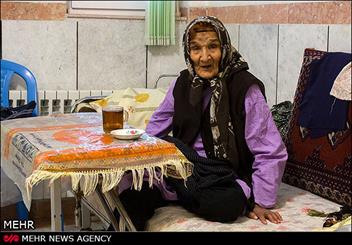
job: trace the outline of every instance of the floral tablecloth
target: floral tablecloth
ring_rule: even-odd
[[[103,192],[109,191],[117,185],[127,170],[133,174],[133,186],[137,189],[141,188],[145,172],[149,177],[149,184],[156,180],[160,180],[164,174],[185,179],[191,174],[191,165],[179,150],[173,144],[145,134],[136,140],[119,140],[110,135],[104,133],[102,127],[102,118],[100,113],[74,113],[72,114],[59,114],[48,116],[17,119],[1,122],[1,153],[2,167],[7,175],[16,183],[22,193],[23,199],[28,209],[30,208],[32,186],[44,180],[54,180],[63,177],[70,177],[73,190],[77,190],[79,183],[84,195],[88,195],[94,191],[100,179]]]

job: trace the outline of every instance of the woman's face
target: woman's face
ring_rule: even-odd
[[[209,30],[200,32],[196,32],[191,39],[190,44],[190,58],[192,62],[195,72],[199,77],[206,79],[211,79],[215,77],[219,72],[219,66],[221,58],[221,53],[220,42],[215,31]]]

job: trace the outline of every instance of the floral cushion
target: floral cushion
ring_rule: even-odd
[[[166,94],[166,91],[163,89],[128,88],[127,89],[114,91],[111,95],[103,99],[95,101],[89,103],[96,111],[101,112],[102,107],[110,103],[117,104],[124,107],[124,108],[128,113],[129,117],[128,122],[129,125],[135,128],[145,129],[153,113],[159,106]]]

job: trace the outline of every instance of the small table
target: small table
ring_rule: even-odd
[[[119,140],[103,132],[102,125],[102,118],[100,113],[72,113],[10,120],[1,122],[1,153],[2,167],[6,174],[16,183],[20,190],[26,207],[30,210],[32,186],[44,180],[50,180],[51,186],[51,226],[53,231],[59,231],[62,227],[61,194],[61,177],[71,177],[72,190],[77,191],[81,188],[84,197],[96,191],[104,208],[107,212],[115,229],[118,230],[118,224],[107,201],[112,200],[116,205],[129,230],[134,231],[134,227],[118,197],[116,189],[126,171],[131,171],[134,177],[133,187],[138,190],[142,187],[144,172],[154,176],[148,180],[152,182],[159,179],[155,170],[159,169],[162,175],[185,179],[191,174],[191,165],[180,151],[172,144],[144,133],[138,140]]]

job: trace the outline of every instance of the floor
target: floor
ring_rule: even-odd
[[[75,224],[74,220],[70,219],[68,220],[64,220],[64,230],[62,230],[66,232],[85,231],[104,231],[105,229],[102,223],[97,216],[91,216],[91,228],[89,229],[81,229],[75,225]],[[39,220],[39,221],[35,223],[35,225],[36,229],[32,231],[38,232],[42,232],[51,231],[51,227],[50,220]]]
[[[50,203],[50,200],[34,200],[32,203],[32,207],[29,216],[29,220],[32,220],[34,223],[35,231],[51,231]],[[81,231],[81,229],[75,225],[75,217],[74,213],[75,207],[75,198],[64,198],[62,201],[63,212],[64,218],[64,231]],[[1,207],[0,211],[1,211],[1,230],[6,230],[2,228],[2,224],[4,224],[4,221],[15,220],[17,219],[16,209],[16,205],[9,205],[11,206]],[[97,216],[91,214],[91,230],[96,231],[101,231],[105,230],[104,225]]]

